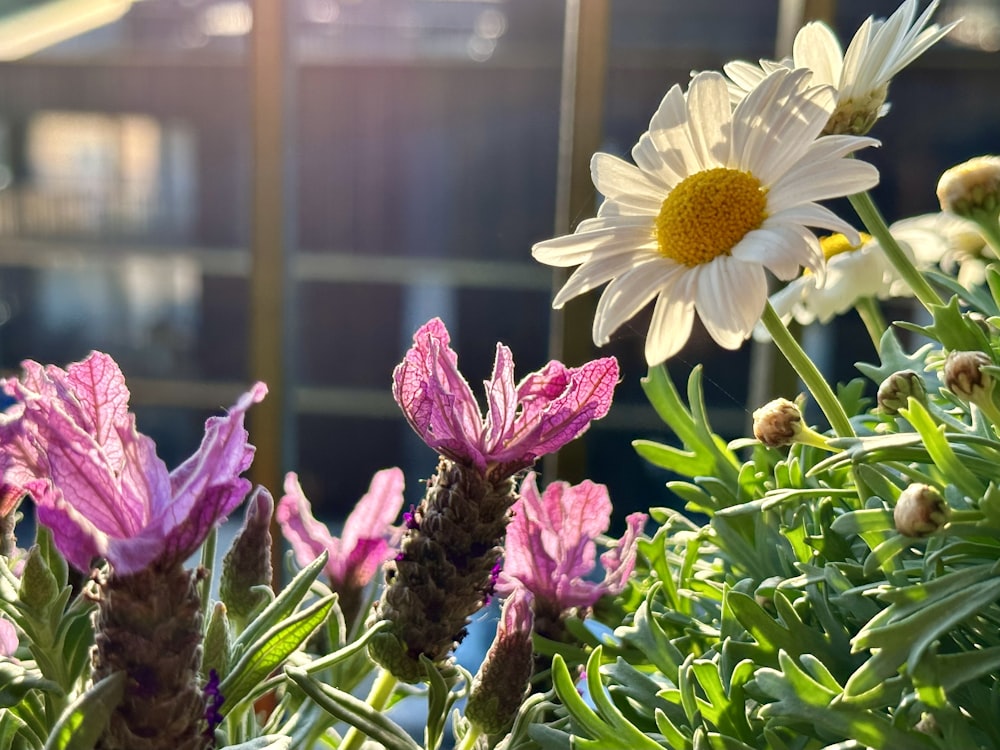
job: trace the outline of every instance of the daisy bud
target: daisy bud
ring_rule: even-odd
[[[1000,208],[1000,157],[991,155],[976,157],[945,171],[938,182],[937,194],[942,210],[977,222],[990,221],[995,227]]]
[[[877,397],[878,407],[882,413],[891,416],[897,415],[900,408],[905,408],[909,397],[913,397],[922,403],[926,402],[926,390],[923,379],[920,375],[911,370],[902,370],[894,373],[881,382],[878,390]]]
[[[912,483],[904,490],[897,501],[893,514],[895,526],[898,532],[908,537],[922,537],[930,535],[942,527],[947,521],[948,507],[943,497],[934,487],[920,483]]]
[[[803,423],[802,413],[798,405],[784,398],[778,398],[753,411],[753,431],[755,438],[767,447],[776,448],[799,443],[825,448],[827,447],[826,439]]]
[[[942,376],[944,385],[962,400],[980,405],[985,399],[990,399],[994,384],[992,376],[981,368],[994,364],[989,356],[979,351],[953,351],[947,355]]]

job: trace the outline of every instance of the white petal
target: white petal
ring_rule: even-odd
[[[728,155],[728,144],[732,110],[728,89],[724,77],[720,74],[712,72],[698,74],[692,81],[689,87],[687,103],[692,144],[702,169],[715,167],[726,163]]]
[[[624,223],[603,228],[559,237],[536,243],[532,248],[532,258],[547,265],[564,267],[577,265],[588,261],[597,256],[613,255],[650,248],[655,249],[656,245],[651,222],[647,218],[644,222]]]
[[[839,86],[843,64],[843,53],[837,38],[830,28],[822,22],[814,21],[801,28],[797,33],[793,43],[793,57],[796,67],[806,67],[814,72],[814,84],[824,84]]]
[[[697,283],[695,304],[699,316],[712,338],[722,347],[728,349],[737,349],[749,335],[755,323],[759,321],[767,298],[767,284],[763,270],[759,265],[746,263],[730,258],[721,257],[710,263],[699,267],[700,274]]]
[[[815,203],[807,203],[794,206],[772,213],[765,221],[761,228],[768,228],[772,226],[794,224],[822,229],[847,235],[856,234],[853,226],[825,207]]]
[[[733,248],[732,257],[741,262],[758,264],[767,268],[779,278],[788,279],[798,275],[800,267],[809,265],[810,261],[816,262],[810,247],[802,241],[800,233],[790,226],[776,225],[751,231]]]
[[[663,259],[660,263],[650,263],[622,274],[612,281],[601,296],[595,313],[593,327],[593,338],[596,344],[603,345],[617,328],[635,315],[656,295],[673,284],[675,278],[685,272],[685,267]]]
[[[591,158],[591,174],[594,185],[601,194],[613,201],[656,214],[665,196],[664,190],[658,185],[643,171],[623,160],[611,155],[598,152]]]
[[[790,206],[799,203],[830,199],[862,192],[878,184],[879,178],[878,170],[871,164],[857,160],[844,159],[832,164],[826,164],[825,168],[803,161],[798,169],[789,172],[774,184],[768,194],[768,203],[777,206]]]
[[[582,265],[574,271],[555,297],[553,301],[553,307],[559,309],[569,300],[593,289],[616,277],[645,264],[658,261],[662,257],[657,254],[642,256],[632,253],[626,253],[618,255],[596,259]]]
[[[694,276],[690,273],[679,276],[672,288],[661,293],[654,308],[645,344],[645,355],[648,365],[654,366],[666,360],[678,352],[689,339],[694,319],[694,305],[693,288],[690,281]]]

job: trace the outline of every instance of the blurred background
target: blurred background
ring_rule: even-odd
[[[446,320],[464,373],[475,388],[489,374],[497,340],[512,347],[519,377],[558,355],[572,365],[599,354],[619,356],[624,376],[612,414],[592,428],[558,476],[608,483],[619,521],[630,510],[671,503],[660,475],[635,456],[629,442],[640,436],[669,441],[641,394],[643,321],[629,323],[601,353],[590,349],[588,302],[559,318],[551,317],[552,271],[530,259],[531,244],[567,230],[594,210],[597,199],[569,141],[626,156],[669,86],[732,59],[774,58],[789,18],[829,17],[845,44],[865,16],[891,14],[897,0],[798,3],[773,0],[336,0],[167,0],[8,0],[0,10],[0,196],[0,369],[11,374],[24,358],[65,365],[98,348],[115,356],[127,376],[140,429],[154,438],[167,465],[173,468],[199,445],[204,419],[228,404],[255,378],[269,381],[273,393],[252,417],[252,440],[259,447],[257,477],[279,496],[282,472],[297,469],[319,516],[334,524],[356,502],[380,467],[403,466],[414,503],[436,461],[412,433],[390,395],[390,376],[417,327],[435,314]],[[966,23],[899,76],[890,89],[891,114],[872,131],[885,145],[865,155],[883,171],[875,197],[889,220],[937,209],[934,190],[940,171],[971,156],[1000,150],[1000,1],[942,0],[936,21],[966,16]],[[727,438],[747,433],[753,346],[725,353],[699,332],[668,368],[679,383],[701,361],[714,428]],[[860,324],[850,315],[823,330],[811,345],[832,379],[855,377],[853,362],[873,357]],[[567,100],[564,78],[577,85]]]

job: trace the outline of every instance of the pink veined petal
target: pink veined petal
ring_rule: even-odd
[[[362,588],[370,582],[378,571],[381,565],[393,555],[393,551],[384,538],[364,538],[358,540],[351,548],[344,565],[345,573],[343,578],[335,583],[356,588]]]
[[[371,481],[368,492],[361,498],[347,518],[341,537],[345,548],[350,549],[360,540],[376,538],[382,539],[391,533],[391,525],[396,519],[404,503],[404,476],[401,469],[394,467],[376,472]]]
[[[414,344],[394,371],[393,380],[393,395],[413,428],[430,447],[457,460],[485,468],[479,446],[482,428],[482,418],[471,390],[457,368],[457,355],[449,347],[449,336],[442,322],[436,318],[423,325],[414,336]]]
[[[556,562],[546,554],[540,536],[540,530],[536,519],[544,517],[544,511],[534,472],[529,472],[521,484],[518,501],[513,506],[513,517],[508,527],[505,548],[504,566],[497,583],[497,591],[504,595],[509,594],[519,585],[523,585],[540,598],[555,598],[555,572]]]
[[[539,457],[557,450],[587,430],[591,421],[602,418],[609,410],[619,375],[617,360],[612,357],[596,360],[568,370],[569,382],[564,392],[550,401],[543,399],[524,408],[515,423],[511,442],[503,453],[491,456],[496,463],[527,466]]]
[[[606,592],[615,595],[623,591],[635,567],[637,555],[638,539],[648,518],[647,514],[639,512],[626,516],[626,530],[615,548],[601,555],[601,562],[606,572],[603,585]]]
[[[229,485],[248,468],[252,460],[254,449],[248,442],[248,434],[244,426],[245,413],[252,404],[261,402],[267,393],[267,386],[258,381],[248,392],[244,394],[224,417],[212,417],[207,420],[204,438],[197,452],[170,474],[172,497],[162,498],[152,498],[152,514],[154,518],[162,519],[161,524],[165,532],[178,525],[185,523],[204,494],[214,487]]]
[[[333,538],[325,524],[315,519],[311,511],[311,505],[303,492],[297,476],[294,472],[290,472],[285,476],[284,489],[285,493],[276,507],[276,518],[284,536],[288,541],[298,564],[302,567],[309,565],[325,550],[330,550],[330,556],[326,568],[329,575],[342,576],[343,563],[339,558],[339,542]]]
[[[488,408],[481,446],[484,454],[490,454],[504,441],[513,428],[518,400],[518,390],[514,383],[512,355],[508,347],[498,343],[492,377],[484,383],[487,395]]]
[[[124,452],[120,442],[118,428],[127,422],[130,394],[119,366],[109,355],[93,351],[85,360],[68,366],[66,372],[68,381],[76,398],[92,425],[92,436],[105,453],[109,465],[116,471],[121,469],[124,459]]]
[[[63,556],[80,571],[89,572],[94,558],[106,556],[108,546],[108,536],[98,529],[82,514],[65,501],[59,491],[46,487],[47,482],[38,481],[34,487],[28,487],[36,504],[37,521],[51,530],[53,537],[53,543]]]
[[[149,516],[146,503],[130,498],[126,501],[120,494],[117,479],[94,440],[73,422],[57,402],[38,400],[27,401],[24,419],[29,421],[38,441],[39,449],[45,453],[47,465],[45,469],[47,477],[84,517],[109,536],[123,536],[135,533]]]

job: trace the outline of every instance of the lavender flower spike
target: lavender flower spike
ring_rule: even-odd
[[[394,553],[387,539],[399,535],[392,525],[403,505],[404,476],[399,468],[390,468],[376,472],[371,481],[368,492],[360,499],[346,521],[340,538],[333,537],[325,525],[313,517],[310,504],[304,493],[294,472],[288,472],[285,481],[285,494],[278,504],[277,519],[292,548],[298,564],[304,566],[315,560],[325,549],[330,555],[325,570],[335,590],[342,586],[363,587],[370,582],[383,562],[390,558]]]
[[[457,368],[457,355],[450,347],[450,336],[442,321],[435,317],[415,332],[414,344],[393,373],[393,394],[412,427],[431,448],[462,465],[474,467],[480,474],[499,480],[529,466],[542,455],[553,452],[585,432],[591,421],[606,416],[620,372],[615,358],[598,359],[574,369],[554,361],[514,385],[512,352],[505,346],[498,343],[492,378],[485,383],[489,411],[484,419],[470,387]]]
[[[156,562],[166,566],[183,560],[200,545],[211,529],[243,500],[251,486],[241,475],[250,465],[254,451],[243,425],[246,410],[266,396],[266,385],[258,383],[242,396],[226,416],[209,418],[200,450],[170,474],[155,452],[154,441],[136,431],[134,415],[127,410],[130,395],[120,369],[110,356],[95,352],[82,361],[62,368],[24,361],[22,380],[8,379],[0,382],[5,391],[21,403],[12,408],[15,419],[4,424],[4,449],[0,464],[4,481],[31,495],[37,505],[39,521],[51,529],[56,546],[76,568],[88,572],[94,558],[105,558],[118,576],[138,573]]]
[[[507,529],[504,568],[497,583],[497,592],[506,595],[522,586],[533,593],[537,632],[545,634],[573,611],[587,609],[605,594],[617,594],[623,590],[635,566],[637,539],[647,519],[646,513],[633,513],[626,517],[627,530],[615,548],[601,555],[600,560],[606,576],[600,581],[585,580],[596,565],[596,537],[606,531],[609,526],[612,506],[606,486],[587,481],[575,485],[554,481],[540,495],[533,471],[524,478],[520,490],[520,497],[513,507],[513,518]]]

